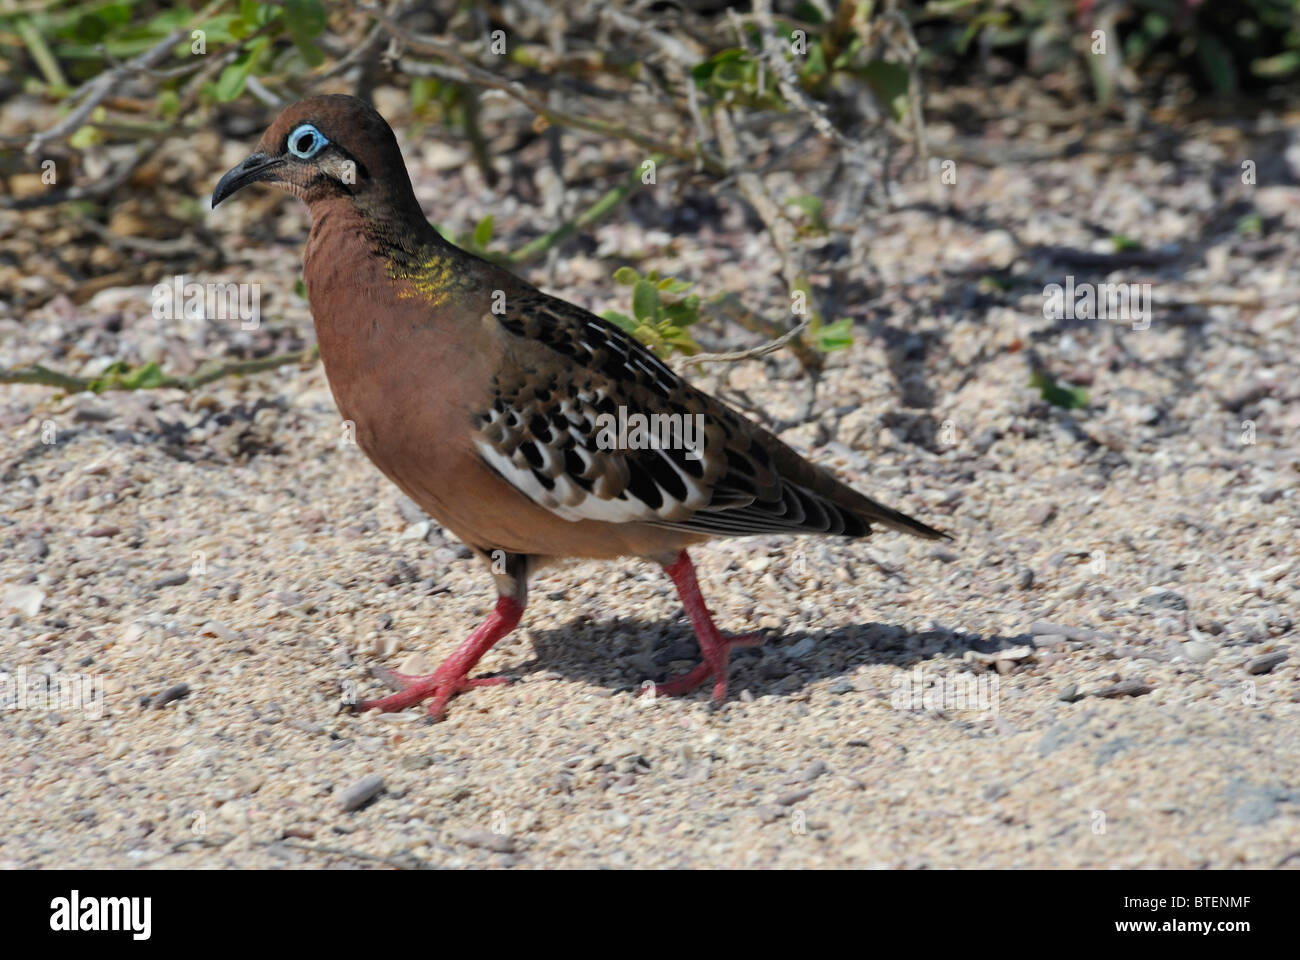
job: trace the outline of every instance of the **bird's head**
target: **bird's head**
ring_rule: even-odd
[[[310,206],[334,197],[350,198],[361,210],[419,211],[395,136],[385,119],[370,105],[352,96],[322,95],[302,100],[284,109],[263,135],[255,151],[221,177],[212,195],[213,208],[252,182],[272,183],[305,201]]]

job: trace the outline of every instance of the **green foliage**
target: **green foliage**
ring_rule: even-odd
[[[829,324],[822,323],[815,321],[809,325],[809,334],[813,347],[822,352],[828,352],[849,347],[854,342],[851,332],[852,318],[842,318]]]
[[[1038,389],[1043,399],[1051,405],[1068,410],[1081,409],[1088,405],[1088,392],[1081,388],[1062,386],[1043,370],[1034,370],[1031,376],[1030,385]]]
[[[149,362],[141,366],[133,368],[124,361],[118,361],[105,368],[100,376],[92,379],[86,389],[96,394],[111,390],[155,389],[163,385],[168,379],[156,362]]]
[[[824,218],[824,200],[812,194],[802,194],[790,198],[788,202],[802,211],[805,216],[805,221],[801,226],[801,232],[820,236],[827,234],[829,228]]]
[[[1233,3],[1195,2],[1191,0],[1118,0],[1086,6],[1044,0],[933,0],[910,15],[928,61],[938,57],[972,58],[984,50],[993,50],[1036,75],[1055,74],[1072,60],[1083,65],[1091,78],[1096,98],[1103,103],[1111,97],[1116,66],[1120,64],[1142,78],[1179,72],[1217,95],[1231,96],[1247,85],[1293,76],[1300,71],[1300,3],[1295,0],[1239,0]],[[1094,30],[1105,31],[1106,53],[1094,52]]]
[[[903,119],[907,112],[911,72],[905,65],[881,60],[867,60],[862,53],[862,38],[855,32],[839,35],[832,24],[822,25],[819,16],[779,26],[786,55],[802,88],[815,96],[822,94],[837,79],[866,84],[882,105],[896,119]],[[714,99],[757,109],[781,109],[785,102],[769,70],[762,69],[756,56],[749,51],[759,48],[761,40],[757,30],[750,30],[749,49],[729,48],[716,53],[692,69],[692,78],[698,88]]]
[[[613,274],[616,283],[631,287],[631,316],[612,310],[605,310],[600,316],[631,334],[664,359],[676,351],[691,357],[700,349],[686,328],[699,321],[699,295],[679,296],[693,285],[670,277],[662,277],[654,270],[642,277],[634,268],[624,266]]]

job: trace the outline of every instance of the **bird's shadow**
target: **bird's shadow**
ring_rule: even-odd
[[[815,682],[848,675],[861,665],[884,664],[905,668],[942,656],[960,659],[967,650],[985,654],[1031,642],[1028,635],[981,635],[940,627],[913,632],[895,624],[868,621],[818,630],[762,631],[763,645],[732,650],[729,689],[733,695],[747,689],[755,696],[788,696]],[[536,656],[503,669],[501,673],[518,677],[545,671],[615,692],[637,689],[648,681],[663,682],[700,662],[699,646],[685,617],[659,621],[620,617],[597,620],[576,618],[560,628],[528,630]],[[707,697],[707,685],[691,696]]]

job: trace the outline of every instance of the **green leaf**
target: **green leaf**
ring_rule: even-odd
[[[833,323],[820,325],[815,332],[812,338],[815,349],[825,352],[846,348],[852,344],[853,340],[851,332],[852,318],[841,318]]]
[[[172,120],[176,115],[179,109],[180,103],[178,94],[174,90],[168,89],[162,89],[158,95],[158,103],[159,115],[166,120]]]
[[[79,128],[70,136],[68,142],[70,146],[79,149],[85,149],[94,145],[102,140],[100,132],[95,126],[87,125]]]
[[[658,292],[653,283],[645,280],[638,280],[633,289],[632,305],[634,317],[641,321],[653,320],[657,315],[659,304]]]
[[[474,230],[473,235],[473,244],[480,249],[486,249],[492,238],[494,226],[494,215],[488,214],[479,221]]]
[[[902,120],[907,116],[909,103],[908,98],[910,74],[907,68],[898,64],[877,60],[866,65],[863,69],[864,77],[878,101],[890,112],[895,120]]]
[[[819,83],[827,75],[827,68],[823,46],[819,40],[809,44],[806,60],[803,69],[799,72],[802,78],[812,83]]]
[[[293,36],[300,35],[309,39],[319,35],[325,29],[327,17],[324,7],[318,0],[287,0],[284,4],[285,25]]]
[[[1252,60],[1251,71],[1256,76],[1274,78],[1286,77],[1296,72],[1300,67],[1300,51],[1292,50],[1271,57]]]
[[[666,356],[667,352],[666,345],[656,329],[646,324],[639,324],[633,332],[633,336],[650,348],[660,357]]]
[[[1228,96],[1236,93],[1238,84],[1237,74],[1231,55],[1225,45],[1212,34],[1204,32],[1197,34],[1196,51],[1198,59],[1216,93],[1221,96]]]
[[[292,40],[307,64],[314,67],[323,62],[324,56],[312,39],[324,30],[326,23],[326,13],[319,0],[286,0],[284,7],[285,24]]]
[[[657,285],[657,289],[671,294],[681,293],[690,288],[693,284],[690,282],[683,281],[670,277],[666,277],[658,281]]]
[[[165,380],[164,374],[158,364],[154,362],[148,362],[122,378],[123,385],[131,389],[153,389],[159,387]]]
[[[1040,370],[1036,370],[1032,373],[1030,382],[1032,386],[1036,387],[1045,401],[1055,406],[1065,409],[1082,409],[1088,405],[1088,396],[1087,391],[1081,388],[1071,388],[1061,386],[1048,374]]]
[[[624,314],[613,310],[605,310],[599,315],[604,319],[614,324],[625,331],[631,333],[635,331],[638,325],[635,321]]]
[[[614,273],[613,278],[615,282],[624,285],[631,286],[638,282],[641,278],[636,270],[627,266],[619,267]]]
[[[231,63],[224,68],[216,83],[216,97],[223,102],[228,102],[237,99],[242,92],[253,65],[255,57],[255,51],[251,48],[241,54]]]
[[[1121,252],[1144,249],[1141,243],[1121,234],[1115,234],[1110,239],[1115,252]]]

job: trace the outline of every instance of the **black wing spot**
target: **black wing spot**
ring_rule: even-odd
[[[537,439],[544,443],[549,442],[551,435],[550,425],[544,416],[534,414],[529,421],[529,429]]]
[[[686,500],[687,490],[684,482],[668,461],[661,455],[653,455],[641,462],[649,469],[651,476],[667,493],[670,497],[678,501]]]
[[[523,454],[533,468],[539,468],[544,464],[544,459],[534,443],[530,441],[526,441],[520,444],[519,449]]]
[[[532,473],[545,489],[549,491],[553,490],[555,486],[555,481],[550,477],[534,469]]]
[[[581,457],[577,454],[573,448],[567,448],[564,455],[565,469],[566,473],[575,478],[581,477],[586,472],[586,467]]]
[[[630,473],[628,488],[634,495],[652,509],[658,509],[663,503],[663,496],[655,482],[646,474],[634,468]]]

